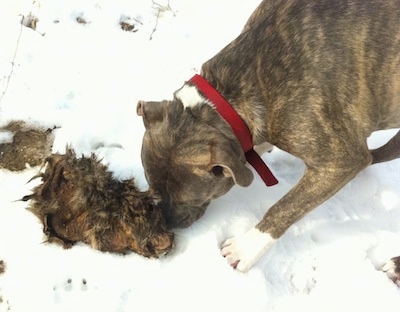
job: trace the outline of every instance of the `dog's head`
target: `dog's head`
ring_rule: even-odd
[[[146,177],[151,188],[161,194],[163,207],[166,212],[168,225],[174,227],[187,227],[203,215],[211,200],[224,194],[235,184],[242,186],[247,186],[252,182],[253,174],[245,165],[246,161],[245,156],[239,143],[229,126],[212,107],[205,103],[190,107],[184,107],[181,101],[176,98],[172,101],[152,102],[139,101],[137,108],[138,115],[142,117],[146,129],[143,140],[142,149],[142,160]]]

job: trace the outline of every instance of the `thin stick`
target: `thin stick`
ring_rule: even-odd
[[[168,0],[167,5],[165,6],[163,6],[153,0],[152,0],[153,4],[153,6],[157,6],[157,12],[155,25],[150,35],[149,41],[150,40],[152,40],[153,36],[153,35],[156,31],[158,26],[158,23],[161,13],[168,10],[172,12],[174,16],[176,16],[170,5],[170,1]]]
[[[11,77],[13,75],[14,71],[15,61],[17,54],[21,37],[23,28],[23,21],[25,17],[23,15],[20,24],[20,29],[16,45],[13,57],[11,64],[11,69],[6,82],[6,86],[0,98],[0,104],[8,89]]]

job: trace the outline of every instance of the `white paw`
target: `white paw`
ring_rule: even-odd
[[[221,253],[227,260],[230,265],[236,269],[242,272],[247,272],[265,252],[277,239],[272,238],[270,234],[262,232],[255,228],[254,228],[239,236],[231,238],[225,241],[222,246]]]

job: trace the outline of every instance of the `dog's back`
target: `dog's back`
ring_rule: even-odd
[[[233,106],[240,102],[239,112],[254,112],[252,118],[260,129],[252,129],[256,145],[266,140],[277,141],[276,134],[280,133],[282,127],[299,123],[295,120],[297,115],[304,115],[304,110],[310,110],[310,118],[314,115],[324,115],[323,119],[338,122],[344,118],[349,118],[348,122],[355,123],[362,136],[367,136],[374,130],[399,127],[400,113],[398,108],[400,104],[400,1],[367,1],[363,0],[343,1],[319,0],[290,0],[286,1],[262,1],[245,26],[241,35],[203,66],[203,74],[227,99]],[[244,83],[255,79],[250,76],[256,76],[257,85]],[[268,126],[274,137],[269,136],[263,131]],[[339,116],[334,113],[339,110],[344,113]],[[296,110],[302,110],[301,114],[296,114]]]

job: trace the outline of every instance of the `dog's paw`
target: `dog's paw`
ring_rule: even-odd
[[[231,238],[225,241],[222,246],[221,253],[226,259],[229,264],[234,268],[242,272],[247,272],[265,252],[276,240],[272,238],[270,234],[261,232],[258,229],[254,228],[239,236]]]
[[[400,256],[392,258],[389,262],[388,262],[384,265],[382,269],[393,282],[399,287],[400,287]]]

